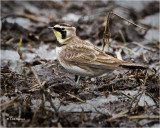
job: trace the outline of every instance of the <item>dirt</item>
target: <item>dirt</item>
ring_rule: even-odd
[[[82,1],[84,2],[63,1],[1,1],[1,8],[1,94],[0,98],[1,104],[1,126],[6,127],[95,127],[159,127],[160,112],[159,109],[159,77],[160,73],[159,58],[159,1],[107,1]],[[77,34],[81,39],[89,41],[101,49],[103,39],[103,35],[109,10],[137,24],[146,28],[146,30],[141,30],[118,17],[113,14],[110,18],[110,37],[112,40],[111,45],[106,45],[105,50],[106,53],[116,57],[116,52],[119,51],[123,59],[127,61],[146,65],[150,66],[148,70],[117,70],[108,73],[104,76],[89,79],[81,77],[78,85],[76,81],[77,76],[66,71],[59,63],[55,55],[56,39],[52,31],[47,28],[63,21],[77,28]],[[122,39],[122,34],[125,38],[126,42]],[[20,45],[21,39],[23,44]]]

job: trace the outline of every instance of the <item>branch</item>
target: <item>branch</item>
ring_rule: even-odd
[[[146,30],[146,28],[144,28],[134,23],[129,20],[128,20],[125,18],[113,12],[110,12],[110,13],[115,15],[119,17],[124,20],[125,20],[129,23],[136,26],[137,27],[141,29]]]
[[[110,31],[109,26],[110,12],[109,13],[107,17],[107,22],[106,23],[104,32],[103,37],[102,50],[103,51],[104,51],[105,45],[108,43],[110,45],[109,41],[110,37]],[[107,34],[107,38],[106,37],[106,32]],[[106,43],[106,38],[107,40],[107,41]],[[107,32],[107,30],[108,30],[108,31]]]

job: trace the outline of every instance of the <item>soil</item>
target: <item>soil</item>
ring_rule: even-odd
[[[0,94],[1,108],[1,126],[6,127],[95,127],[159,127],[160,112],[159,109],[160,102],[159,91],[160,88],[159,79],[160,74],[159,57],[159,1],[82,1],[75,1],[1,1],[1,8],[1,83]],[[149,70],[117,70],[110,72],[103,76],[94,78],[85,78],[81,77],[78,85],[76,82],[77,76],[70,73],[61,66],[58,61],[55,53],[56,43],[56,39],[53,33],[48,27],[60,23],[67,23],[77,28],[77,35],[84,40],[89,41],[101,49],[102,48],[103,36],[108,14],[111,11],[145,28],[145,31],[112,14],[109,22],[111,44],[105,46],[105,52],[115,57],[117,52],[122,56],[123,60],[149,66]]]

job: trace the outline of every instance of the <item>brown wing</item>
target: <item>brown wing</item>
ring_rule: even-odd
[[[95,46],[76,37],[77,38],[71,39],[69,45],[65,47],[62,54],[60,54],[64,57],[62,57],[65,61],[66,63],[71,64],[79,65],[79,66],[84,68],[88,68],[88,71],[93,69],[94,67],[94,71],[96,69],[113,69],[122,67],[123,68],[135,69],[136,68],[146,69],[148,67],[143,65],[139,65],[132,63],[126,62],[118,59],[106,54],[96,47]]]
[[[82,44],[71,45],[68,47],[66,47],[65,52],[65,56],[64,54],[65,61],[79,65],[85,65],[97,68],[107,68],[111,69],[119,66],[119,65],[122,61],[106,54],[96,47],[94,45],[90,44],[86,43],[88,44],[86,44],[80,45]]]
[[[65,56],[64,54],[65,60],[66,61],[68,61],[76,63],[90,63],[96,60],[96,54],[98,54],[94,52],[94,49],[89,48],[91,47],[86,47],[83,45],[72,45],[68,47],[66,47],[65,52]]]

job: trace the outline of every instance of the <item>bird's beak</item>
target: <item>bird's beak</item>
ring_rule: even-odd
[[[54,27],[47,27],[50,29],[54,29]]]

